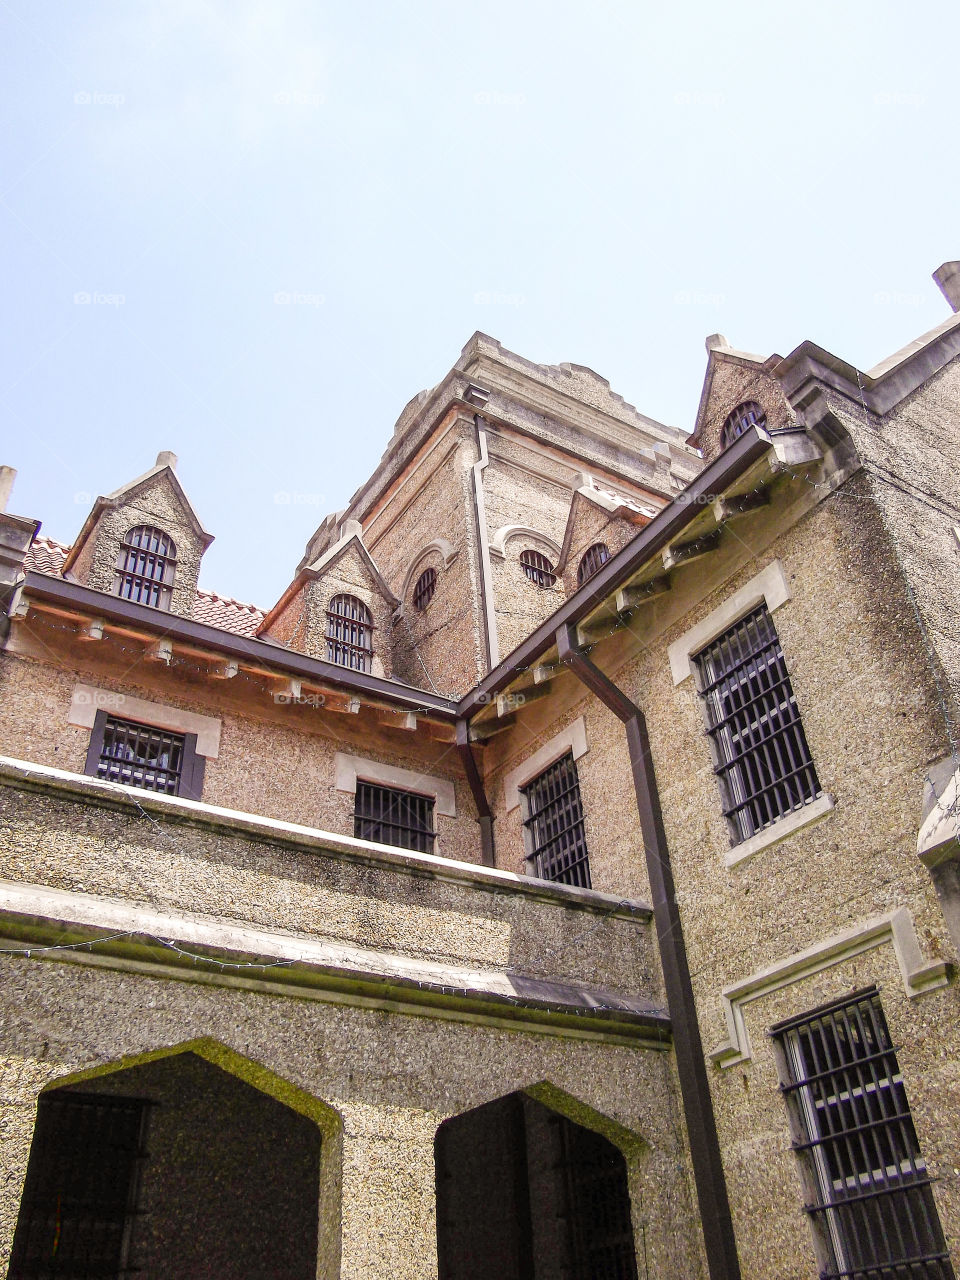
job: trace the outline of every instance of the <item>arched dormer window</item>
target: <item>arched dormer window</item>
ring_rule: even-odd
[[[578,585],[582,585],[599,570],[602,565],[611,557],[608,547],[602,543],[597,543],[590,547],[583,555],[578,565],[577,574]]]
[[[176,568],[176,546],[172,539],[162,530],[149,526],[138,526],[129,530],[124,536],[118,557],[114,582],[114,593],[124,599],[169,611]]]
[[[338,595],[331,600],[327,612],[327,661],[365,673],[371,671],[373,648],[372,639],[373,625],[370,611],[363,602],[351,595]]]
[[[540,588],[550,588],[556,583],[556,574],[552,563],[547,556],[533,549],[526,549],[520,553],[520,563],[527,578]]]
[[[736,407],[726,418],[721,431],[721,447],[725,449],[752,426],[765,427],[766,419],[764,412],[756,402],[744,402]]]

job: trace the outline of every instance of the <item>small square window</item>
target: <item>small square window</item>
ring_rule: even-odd
[[[591,888],[589,864],[584,827],[584,817],[576,765],[572,752],[568,753],[521,789],[525,812],[524,823],[530,845],[528,860],[532,873],[539,878],[586,888]]]
[[[358,838],[430,854],[434,852],[436,837],[434,827],[435,798],[410,792],[388,788],[358,780],[356,786],[354,835]]]
[[[96,715],[84,772],[91,776],[150,791],[200,800],[205,759],[196,752],[197,737],[193,734],[181,734],[113,716],[102,710]]]

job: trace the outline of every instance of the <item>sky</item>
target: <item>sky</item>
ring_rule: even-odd
[[[94,500],[150,468],[161,449],[179,454],[179,475],[214,542],[204,558],[200,585],[268,607],[289,583],[308,537],[327,512],[340,509],[376,466],[405,403],[441,379],[478,328],[535,362],[587,364],[646,415],[690,432],[703,380],[706,336],[720,331],[740,350],[785,354],[808,337],[865,370],[951,314],[930,276],[943,261],[960,257],[960,187],[954,91],[960,6],[944,0],[789,5],[515,0],[474,4],[365,0],[0,0],[2,332],[0,336],[0,461],[19,469],[10,510],[43,520],[42,534],[71,543]]]

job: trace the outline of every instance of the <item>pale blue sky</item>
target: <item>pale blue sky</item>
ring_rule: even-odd
[[[955,93],[960,7],[951,2],[703,3],[314,3],[280,0],[0,0],[4,159],[0,195],[4,263],[1,460],[20,469],[11,509],[42,518],[45,534],[72,541],[92,500],[150,467],[159,448],[179,453],[181,477],[216,541],[206,555],[201,584],[267,606],[279,596],[319,518],[343,504],[376,464],[404,403],[444,374],[476,328],[536,361],[589,364],[643,412],[689,431],[703,378],[705,335],[719,331],[745,350],[786,352],[807,337],[866,368],[950,314],[929,273],[960,250]]]

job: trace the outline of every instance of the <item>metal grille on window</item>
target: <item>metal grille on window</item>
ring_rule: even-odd
[[[731,823],[733,844],[739,843],[816,798],[821,792],[775,628],[766,607],[760,606],[695,657],[700,677],[700,691],[706,702],[708,732],[714,744],[725,815]]]
[[[871,989],[810,1015],[779,1025],[772,1030],[783,1049],[790,1078],[783,1087],[796,1128],[794,1147],[804,1160],[815,1200],[807,1206],[826,1264],[820,1275],[824,1280],[845,1277],[867,1280],[954,1280],[924,1161],[920,1151],[896,1055],[877,994]]]
[[[116,594],[125,599],[159,608],[169,608],[176,563],[176,546],[166,533],[156,528],[140,525],[125,535],[118,562],[114,585]]]
[[[525,826],[530,835],[533,852],[527,857],[537,878],[590,888],[590,874],[584,827],[584,818],[576,766],[572,753],[569,753],[522,789],[526,804]]]
[[[721,433],[721,447],[725,448],[752,426],[763,428],[766,424],[765,414],[759,405],[754,402],[744,402],[735,408],[728,416],[723,425]]]
[[[553,563],[544,555],[534,550],[524,550],[520,556],[520,562],[527,578],[537,586],[541,588],[548,588],[554,586],[556,579]]]
[[[435,841],[434,824],[434,798],[426,796],[387,788],[358,780],[355,799],[355,837],[426,853],[433,853]]]
[[[601,542],[590,547],[584,554],[580,561],[577,572],[578,585],[581,585],[596,573],[599,569],[610,557],[610,552],[606,545]]]
[[[185,739],[180,735],[108,716],[104,728],[104,736],[96,776],[111,781],[171,795],[178,794],[183,766]]]
[[[437,569],[431,566],[424,570],[418,578],[414,588],[413,597],[414,608],[419,611],[424,611],[432,599],[436,588],[437,578]]]
[[[372,664],[372,620],[370,612],[360,600],[350,595],[338,595],[331,600],[327,615],[327,661],[359,671],[369,672]]]
[[[129,1266],[130,1231],[137,1212],[138,1172],[145,1153],[143,1146],[149,1103],[139,1099],[90,1094],[58,1092],[40,1097],[25,1186],[12,1251],[8,1280],[85,1280],[132,1275],[139,1269]]]

